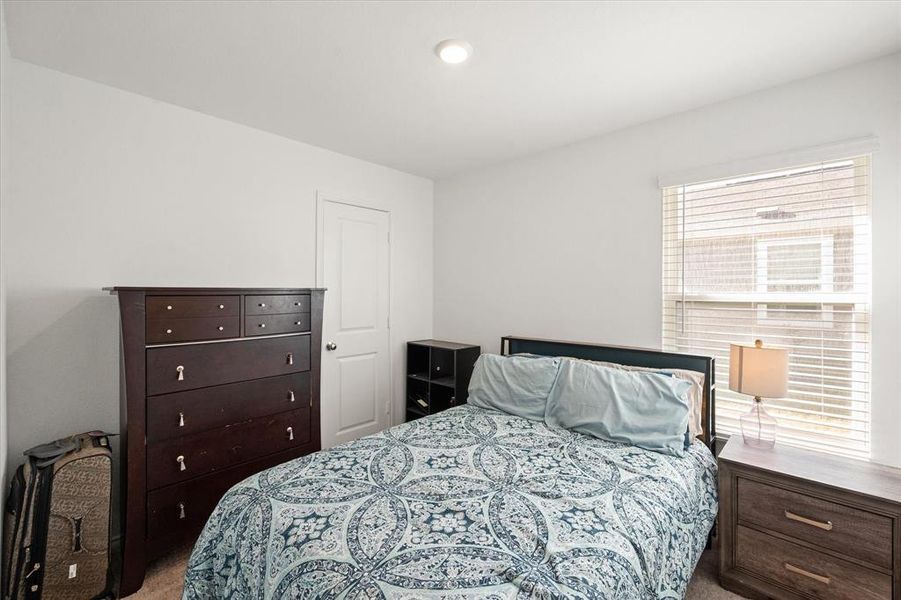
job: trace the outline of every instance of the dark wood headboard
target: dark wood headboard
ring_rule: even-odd
[[[547,356],[559,356],[610,362],[625,365],[652,368],[677,368],[704,373],[702,412],[702,424],[704,431],[700,439],[714,452],[715,430],[714,424],[715,410],[715,361],[713,357],[666,352],[652,349],[594,344],[590,343],[505,336],[501,338],[501,354],[506,355],[525,353]]]

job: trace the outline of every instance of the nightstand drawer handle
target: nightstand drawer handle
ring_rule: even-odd
[[[830,577],[817,574],[793,565],[787,562],[783,566],[787,571],[807,577],[824,584],[828,585],[831,581]]]
[[[428,403],[422,399],[418,398],[417,397],[416,401],[418,404],[424,408],[428,408]]]
[[[830,531],[833,529],[833,525],[831,521],[824,522],[811,519],[798,515],[788,510],[784,510],[784,514],[786,518],[818,528],[826,531]]]

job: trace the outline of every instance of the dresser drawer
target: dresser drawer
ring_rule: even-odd
[[[246,336],[252,336],[287,333],[306,332],[310,331],[310,313],[298,313],[296,314],[262,315],[253,315],[245,317],[245,332]]]
[[[221,498],[232,486],[257,473],[316,450],[308,446],[274,454],[218,472],[150,492],[147,496],[147,540],[163,542],[159,546],[167,551],[171,550],[172,545],[164,542],[194,536],[201,529]]]
[[[240,333],[240,319],[237,315],[230,317],[182,318],[170,318],[148,319],[146,323],[146,343],[151,344],[239,337]]]
[[[147,401],[147,439],[150,443],[191,434],[248,420],[291,410],[309,405],[311,392],[309,371],[293,374],[149,397]]]
[[[750,523],[857,558],[887,569],[892,567],[892,520],[887,517],[781,488],[740,477],[737,480],[737,515],[739,523]]]
[[[310,439],[310,408],[307,406],[294,411],[257,419],[196,434],[164,441],[148,446],[147,455],[147,468],[148,488],[154,489],[227,468],[232,465],[308,443]]]
[[[257,315],[311,312],[311,303],[309,295],[249,295],[245,297],[245,315]]]
[[[152,296],[145,299],[146,319],[173,318],[213,317],[230,316],[240,316],[240,296]]]
[[[818,552],[739,525],[736,530],[735,563],[737,567],[815,598],[851,600],[885,600],[892,597],[892,577]]]
[[[308,335],[295,336],[179,346],[148,348],[147,353],[146,383],[148,395],[155,395],[310,370],[310,339]]]

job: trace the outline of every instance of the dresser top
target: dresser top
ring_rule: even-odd
[[[901,504],[901,470],[887,466],[865,461],[850,459],[778,444],[773,449],[760,449],[744,444],[739,434],[730,438],[717,458],[722,461],[815,482],[823,485]]]
[[[113,286],[101,288],[113,295],[119,292],[143,292],[151,294],[182,295],[180,294],[203,295],[234,294],[256,294],[260,293],[275,294],[286,294],[307,293],[313,291],[323,291],[327,289],[314,287],[306,288],[276,287],[159,287],[145,287]]]

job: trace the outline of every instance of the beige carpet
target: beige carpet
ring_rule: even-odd
[[[137,594],[130,596],[128,600],[166,600],[179,598],[182,590],[182,581],[186,563],[191,547],[174,550],[170,555],[151,565],[147,573],[143,587]],[[707,550],[702,557],[686,593],[686,600],[727,600],[742,598],[721,588],[717,581],[716,553]]]

